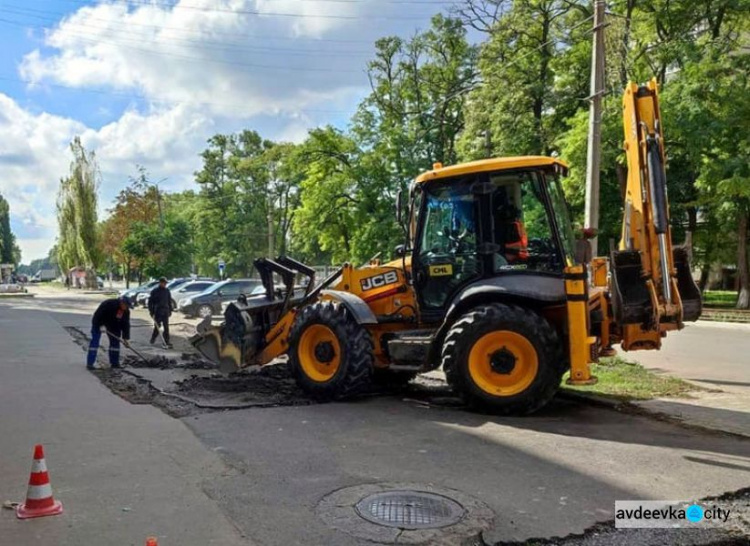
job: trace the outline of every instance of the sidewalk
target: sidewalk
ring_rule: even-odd
[[[231,478],[232,474],[217,456],[200,443],[182,422],[171,418],[149,405],[131,405],[110,392],[90,373],[84,369],[84,352],[47,312],[0,303],[0,435],[2,442],[0,461],[0,500],[24,501],[34,443],[44,444],[54,495],[64,504],[65,513],[60,516],[20,521],[10,509],[0,512],[0,535],[2,544],[69,545],[92,544],[141,545],[149,535],[158,536],[160,545],[249,545],[204,490],[215,480]]]
[[[664,415],[690,424],[750,437],[750,325],[744,324],[709,322],[699,322],[687,326],[683,331],[672,333],[665,339],[661,351],[620,352],[620,357],[638,362],[651,371],[679,377],[706,390],[692,393],[690,398],[679,398],[657,399],[634,403],[639,407],[647,411]]]

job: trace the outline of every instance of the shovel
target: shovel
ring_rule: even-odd
[[[162,347],[165,349],[169,349],[170,347],[168,343],[167,343],[161,330],[156,320],[154,318],[153,323],[154,327],[157,331],[158,332],[162,342]]]
[[[139,352],[135,349],[127,342],[123,339],[107,330],[107,334],[112,337],[120,341],[122,345],[129,349],[141,359],[146,365],[151,363]]]

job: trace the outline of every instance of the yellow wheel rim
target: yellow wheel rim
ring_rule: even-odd
[[[498,330],[484,335],[474,344],[469,354],[468,365],[469,373],[473,381],[480,389],[493,396],[512,396],[522,392],[528,388],[534,380],[538,372],[538,357],[535,348],[527,338],[515,332],[503,330]]]
[[[327,326],[320,324],[313,324],[306,328],[302,333],[298,347],[298,356],[302,369],[307,376],[314,381],[325,382],[333,378],[339,368],[341,360],[341,351],[339,342],[334,332]]]

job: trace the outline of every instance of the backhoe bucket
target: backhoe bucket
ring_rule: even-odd
[[[700,291],[692,276],[690,269],[690,263],[686,249],[681,247],[676,247],[673,252],[674,264],[677,273],[676,278],[680,297],[682,302],[683,314],[683,321],[696,321],[700,317],[702,310],[702,300]]]

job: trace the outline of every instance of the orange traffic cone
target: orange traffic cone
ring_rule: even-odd
[[[36,445],[34,451],[34,459],[32,465],[27,494],[26,502],[18,506],[17,511],[17,517],[23,519],[61,514],[63,511],[62,503],[54,500],[46,464],[44,458],[44,454],[42,445]]]
[[[158,543],[157,538],[153,537],[148,537],[146,540],[145,546],[158,546]]]

